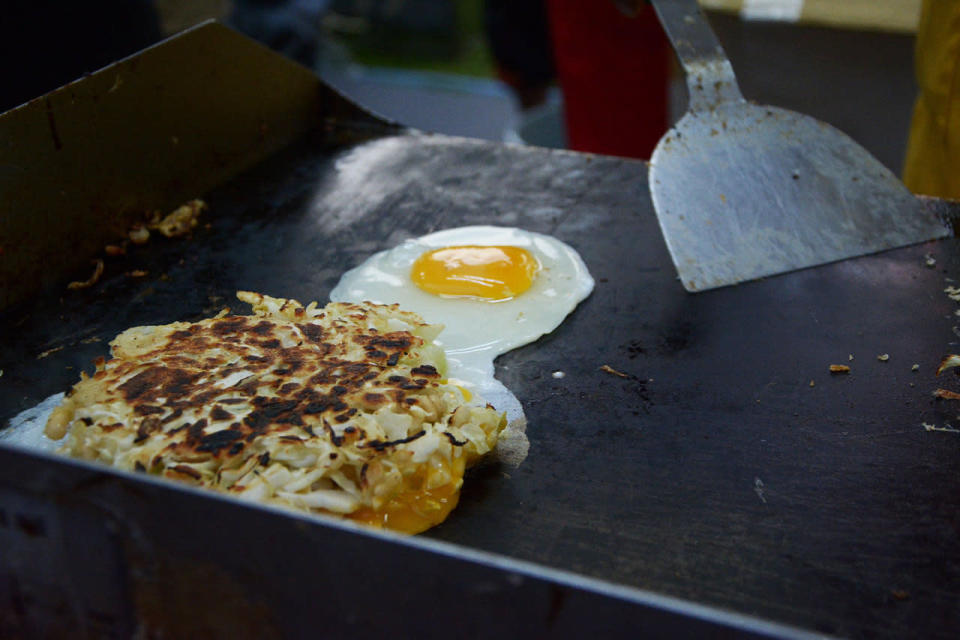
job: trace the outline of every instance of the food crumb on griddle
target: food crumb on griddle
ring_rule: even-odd
[[[610,366],[605,364],[600,366],[600,370],[613,375],[623,378],[628,378],[631,377],[627,374],[617,370]]]
[[[960,356],[953,354],[949,354],[942,358],[941,362],[936,371],[937,376],[941,375],[945,370],[959,366],[960,366]]]
[[[37,355],[37,359],[43,359],[56,352],[61,350],[65,347],[61,345],[62,346],[54,347],[44,351]]]
[[[99,280],[103,273],[104,269],[104,264],[103,260],[98,259],[94,261],[95,268],[92,275],[86,281],[76,281],[70,282],[67,286],[68,289],[73,290],[88,288],[94,285]]]
[[[208,207],[203,200],[194,199],[180,206],[161,220],[151,224],[150,228],[157,230],[165,236],[169,238],[179,237],[187,234],[198,225],[197,218]]]
[[[938,426],[924,422],[922,422],[921,425],[925,431],[930,432],[935,432],[960,433],[960,430],[957,429],[947,424],[943,426]]]
[[[960,400],[960,393],[959,393],[945,389],[939,388],[933,392],[933,396],[938,399],[956,400]]]
[[[924,257],[926,267],[930,268],[934,268],[936,265],[936,258],[930,253],[926,253]]]
[[[877,360],[883,362],[887,362],[890,358],[889,354],[884,353],[877,356]]]
[[[207,205],[203,200],[193,199],[176,208],[170,213],[163,217],[158,211],[152,215],[146,224],[138,223],[131,227],[127,234],[129,241],[139,245],[146,244],[149,240],[151,235],[150,230],[158,231],[167,238],[174,238],[184,236],[190,233],[198,224],[198,216],[207,209]],[[126,247],[122,245],[107,245],[104,252],[112,256],[122,255],[126,254]]]
[[[830,373],[835,374],[845,374],[850,373],[851,369],[848,365],[830,364],[829,369]]]
[[[135,225],[128,233],[129,240],[136,244],[144,244],[150,239],[150,233],[148,229],[142,225]]]

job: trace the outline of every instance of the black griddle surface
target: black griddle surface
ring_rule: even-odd
[[[960,405],[931,398],[936,386],[960,390],[954,375],[934,377],[940,357],[955,348],[958,305],[942,291],[960,271],[953,238],[696,295],[684,293],[671,264],[648,195],[645,164],[633,161],[424,135],[398,135],[333,152],[304,145],[289,151],[205,197],[211,209],[191,239],[157,239],[109,262],[104,279],[89,291],[48,293],[0,318],[4,339],[0,384],[0,420],[72,385],[115,334],[129,326],[198,319],[227,306],[247,312],[232,294],[238,289],[323,302],[342,273],[376,251],[444,227],[498,223],[553,235],[577,248],[597,281],[595,292],[554,333],[497,360],[497,376],[523,402],[529,422],[530,455],[519,469],[490,466],[470,474],[453,517],[427,536],[809,629],[853,637],[949,636],[960,624],[960,438]],[[827,373],[830,363],[852,366],[848,376]],[[150,271],[143,279],[123,275],[136,268]]]

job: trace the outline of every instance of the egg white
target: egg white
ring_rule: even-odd
[[[471,226],[444,230],[406,241],[391,249],[377,253],[343,275],[329,297],[336,302],[355,302],[398,303],[402,309],[417,312],[429,323],[445,325],[438,340],[447,355],[448,377],[506,413],[509,422],[524,420],[519,401],[494,376],[494,360],[498,355],[533,341],[557,328],[565,318],[593,290],[594,282],[578,253],[570,246],[550,236],[509,227]],[[494,302],[465,297],[440,296],[421,290],[410,278],[411,267],[418,256],[433,249],[462,245],[523,247],[536,257],[540,267],[530,288],[512,299]]]

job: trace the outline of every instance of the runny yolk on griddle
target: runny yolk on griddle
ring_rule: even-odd
[[[419,533],[444,521],[457,504],[465,467],[465,458],[461,456],[450,460],[436,460],[431,467],[422,468],[404,480],[404,485],[399,493],[379,508],[364,507],[347,515],[349,519],[368,525],[409,534]],[[443,483],[435,486],[437,477],[445,479]]]
[[[415,261],[411,270],[411,278],[418,287],[430,293],[449,296],[468,296],[491,301],[500,301],[513,298],[529,289],[539,268],[536,258],[526,249],[513,246],[477,246],[468,245],[441,248],[424,253]]]

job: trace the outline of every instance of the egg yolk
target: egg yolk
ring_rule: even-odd
[[[508,300],[529,289],[539,268],[536,258],[527,249],[511,246],[455,246],[437,249],[424,253],[415,261],[411,270],[411,278],[418,287],[430,293],[449,296],[466,296],[493,301]]]
[[[436,461],[437,469],[422,469],[410,477],[406,478],[399,493],[378,509],[365,507],[345,516],[348,518],[376,528],[385,528],[403,533],[416,534],[428,529],[444,521],[457,504],[465,470],[465,459],[462,457],[451,460]],[[432,476],[439,472],[449,480],[433,487]]]

